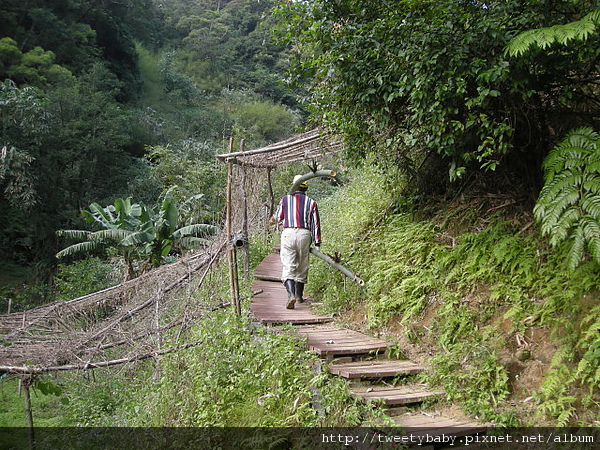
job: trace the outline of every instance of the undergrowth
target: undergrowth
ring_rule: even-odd
[[[356,180],[319,207],[324,211],[324,240],[342,255],[342,264],[359,273],[366,282],[365,287],[358,287],[319,262],[312,265],[309,283],[311,291],[323,310],[343,317],[357,310],[366,311],[366,327],[377,329],[397,329],[413,344],[427,348],[435,355],[431,361],[430,382],[444,387],[449,400],[459,402],[470,415],[505,425],[544,423],[552,425],[597,424],[599,418],[588,411],[598,411],[600,371],[600,311],[597,306],[600,266],[591,260],[574,270],[568,270],[568,244],[551,249],[535,226],[528,230],[519,224],[519,217],[502,215],[501,208],[494,208],[495,214],[485,217],[472,213],[478,208],[465,206],[458,213],[440,208],[430,217],[416,219],[409,201],[401,196],[402,184],[395,175],[367,166]],[[548,332],[559,351],[546,369],[539,390],[531,392],[537,403],[535,416],[521,416],[510,406],[511,390],[510,365],[523,367],[529,362],[517,361],[517,352],[524,349],[532,353],[531,360],[535,359],[536,343],[517,338],[534,327]],[[515,339],[520,347],[515,349]]]
[[[139,388],[119,413],[120,422],[129,426],[182,426],[201,427],[212,426],[251,427],[327,426],[340,425],[354,426],[381,414],[351,397],[344,382],[329,376],[319,368],[319,361],[297,338],[287,331],[275,333],[259,324],[253,324],[248,314],[250,285],[241,276],[242,317],[237,317],[231,309],[217,309],[204,316],[185,337],[186,342],[197,342],[198,346],[162,358],[159,367],[160,379]],[[212,296],[228,298],[227,283],[217,276],[212,276],[212,282],[203,284],[195,295],[200,300]],[[253,239],[250,254],[251,267],[258,263],[271,251],[271,243]],[[226,273],[225,260],[216,273]]]
[[[328,426],[355,426],[380,421],[386,417],[381,408],[363,403],[350,395],[346,382],[328,374],[322,363],[289,329],[273,330],[252,322],[249,313],[250,283],[246,281],[240,268],[242,316],[238,317],[232,307],[218,307],[229,302],[226,261],[224,259],[196,291],[191,285],[186,293],[205,306],[202,318],[195,320],[193,327],[182,333],[176,330],[162,336],[162,345],[166,347],[195,342],[195,347],[132,364],[74,373],[65,373],[53,378],[39,377],[40,381],[48,381],[61,395],[41,395],[46,403],[52,401],[54,423],[76,427],[305,427]],[[0,386],[11,391],[10,403],[0,416],[12,418],[4,425],[23,424],[22,398],[12,392],[4,379]],[[271,244],[254,240],[249,257],[252,267],[272,250]],[[41,420],[40,407],[36,402],[33,413],[35,423],[53,426],[51,420]],[[37,397],[39,389],[35,388],[32,395]],[[19,414],[21,422],[12,421]],[[0,392],[4,398],[6,389]]]
[[[141,389],[123,411],[123,422],[130,426],[176,426],[199,427],[215,426],[250,427],[327,426],[343,424],[351,426],[360,424],[370,413],[367,408],[351,398],[344,384],[315,369],[317,362],[314,355],[306,351],[298,339],[286,333],[275,334],[259,326],[249,333],[246,320],[239,319],[230,311],[220,310],[206,318],[196,327],[188,338],[201,344],[191,349],[161,360],[161,379]],[[317,402],[320,409],[313,407]]]

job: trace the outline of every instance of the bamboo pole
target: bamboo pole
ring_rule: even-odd
[[[272,152],[286,149],[292,147],[297,147],[302,144],[315,140],[320,138],[320,136],[314,132],[313,132],[307,136],[300,139],[295,140],[291,140],[288,142],[277,144],[246,152],[240,152],[232,153],[232,148],[230,145],[230,152],[227,154],[216,155],[217,158],[226,160],[233,159],[239,156],[252,156],[264,153],[268,153]]]
[[[333,170],[328,170],[322,169],[324,170],[319,170],[313,171],[301,176],[292,186],[288,193],[290,194],[294,193],[302,182],[307,181],[313,178],[320,177],[329,177],[334,178],[337,174],[337,172]]]
[[[239,298],[237,281],[237,270],[236,251],[235,247],[231,244],[232,234],[232,189],[233,167],[233,161],[228,159],[226,203],[226,227],[227,239],[229,243],[227,255],[228,254],[230,289],[231,302],[235,308],[236,314],[241,315],[239,304]],[[230,143],[229,148],[231,153],[233,146],[233,138],[230,138]]]
[[[312,246],[310,249],[310,253],[327,263],[345,275],[353,281],[357,282],[358,284],[362,286],[364,285],[364,281],[354,273],[340,264],[336,262],[330,257],[322,253]]]
[[[83,370],[105,367],[135,362],[189,348],[203,343],[203,341],[197,341],[195,342],[186,344],[175,347],[168,348],[158,351],[154,351],[137,355],[131,357],[93,363],[94,362],[88,362],[80,364],[75,364],[60,366],[37,367],[23,366],[0,366],[0,373],[28,374],[28,375],[62,371]]]
[[[240,193],[242,204],[242,218],[241,235],[245,242],[243,249],[243,262],[244,276],[247,281],[249,278],[249,252],[248,229],[248,207],[246,187],[247,176],[246,167],[242,166],[239,170],[241,171],[240,189]],[[240,149],[243,154],[245,141],[242,138],[240,145]]]
[[[274,212],[274,205],[275,201],[272,183],[272,168],[267,168],[268,195],[269,199],[269,218],[273,216]]]
[[[31,404],[30,387],[33,381],[33,375],[26,375],[21,378],[21,385],[23,389],[24,394],[25,408],[26,417],[27,421],[28,433],[30,444],[30,448],[33,449],[35,448],[35,438],[33,418],[32,408]]]

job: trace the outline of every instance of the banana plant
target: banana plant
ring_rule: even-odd
[[[138,231],[127,236],[123,242],[128,245],[139,246],[143,248],[143,252],[146,256],[143,270],[160,265],[168,255],[174,252],[181,253],[187,249],[198,247],[206,242],[206,236],[216,233],[217,227],[205,224],[195,224],[179,227],[181,220],[179,208],[171,193],[171,188],[164,196],[157,212],[152,209],[146,209],[149,215],[148,220],[144,222]]]
[[[114,248],[123,257],[126,270],[125,281],[136,277],[136,263],[141,262],[137,275],[161,264],[167,256],[175,252],[179,253],[204,243],[206,236],[216,233],[217,227],[205,224],[195,224],[179,227],[179,210],[170,190],[164,195],[157,211],[141,203],[132,203],[131,197],[123,199],[118,197],[113,204],[103,207],[96,203],[91,203],[89,211],[83,210],[82,215],[85,221],[100,229],[96,231],[82,230],[61,230],[56,233],[60,236],[83,241],[69,246],[57,253],[57,259],[79,253],[90,253],[103,248]]]

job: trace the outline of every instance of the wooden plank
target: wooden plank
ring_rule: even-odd
[[[273,282],[261,280],[255,280],[252,285],[253,292],[258,292],[252,299],[251,310],[254,315],[261,323],[270,324],[279,324],[283,323],[298,324],[323,323],[333,320],[330,316],[316,315],[312,312],[310,305],[307,303],[296,303],[295,309],[286,309],[287,299],[287,293],[284,286],[281,282]]]
[[[255,268],[254,273],[254,277],[258,279],[272,281],[277,281],[281,282],[282,264],[278,253],[271,253]]]
[[[443,395],[443,391],[437,390],[433,391],[429,389],[427,385],[406,385],[395,387],[378,386],[368,387],[357,387],[351,388],[352,394],[365,400],[382,400],[387,405],[405,405],[419,402],[432,397]]]
[[[406,432],[416,436],[440,436],[442,435],[458,437],[484,433],[493,428],[493,425],[488,423],[482,423],[464,418],[452,418],[441,415],[435,415],[429,416],[422,414],[417,414],[413,415],[405,415],[396,418],[395,423]]]
[[[303,326],[298,329],[298,334],[307,338],[307,345],[309,349],[314,351],[321,356],[330,355],[365,354],[375,352],[384,352],[387,348],[387,344],[384,340],[377,339],[355,331],[326,326],[314,327],[316,326]]]
[[[422,367],[412,361],[396,360],[374,360],[370,361],[359,361],[339,364],[330,364],[329,369],[332,374],[338,375],[348,379],[367,378],[374,378],[391,377],[401,375],[409,375],[419,373],[423,371]]]

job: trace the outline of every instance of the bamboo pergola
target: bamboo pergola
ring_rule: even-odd
[[[242,150],[235,152],[231,151],[228,153],[217,155],[218,159],[224,162],[231,162],[235,164],[248,167],[263,168],[273,168],[294,162],[304,161],[306,162],[323,160],[324,158],[333,156],[341,151],[343,146],[342,140],[327,133],[319,127],[312,130],[299,134],[289,139],[256,149],[247,151]]]
[[[249,223],[266,229],[267,223],[273,212],[275,200],[271,182],[271,172],[274,168],[296,162],[305,162],[316,169],[318,164],[341,152],[343,145],[342,140],[318,128],[297,135],[291,138],[260,148],[246,151],[242,140],[239,151],[233,151],[233,141],[230,141],[229,152],[217,155],[218,159],[228,165],[226,201],[227,206],[226,223],[226,234],[229,240],[228,254],[231,299],[239,315],[240,311],[238,273],[237,248],[241,248],[243,252],[244,273],[248,274],[248,246],[243,244],[248,241]],[[249,211],[253,212],[252,220],[249,220]],[[237,186],[237,195],[233,190]],[[238,241],[241,245],[235,245]]]
[[[190,297],[209,274],[215,262],[223,252],[225,240],[221,237],[214,240],[213,244],[200,253],[183,258],[177,262],[159,267],[139,277],[110,288],[68,301],[59,301],[26,311],[0,315],[0,373],[28,375],[71,370],[82,370],[116,365],[149,358],[191,346],[188,342],[180,343],[178,338],[185,329],[192,325],[193,321],[210,309],[220,305],[220,301],[197,302]],[[162,335],[170,332],[175,333],[174,345],[163,347]]]
[[[273,195],[270,178],[271,168],[298,161],[315,162],[339,152],[342,146],[341,141],[332,138],[321,130],[315,129],[275,144],[249,151],[244,151],[242,142],[240,151],[234,153],[232,140],[229,153],[218,155],[218,159],[228,164],[227,213],[226,230],[214,239],[211,245],[200,253],[182,258],[177,262],[159,267],[135,279],[101,291],[68,301],[60,301],[26,311],[0,315],[0,374],[7,373],[19,376],[24,390],[28,427],[32,444],[34,440],[29,388],[35,376],[50,372],[82,370],[113,366],[153,358],[200,344],[200,342],[185,342],[182,334],[199,318],[213,310],[228,305],[222,298],[204,299],[201,303],[191,296],[208,276],[221,276],[211,270],[227,248],[230,265],[229,278],[233,303],[239,315],[240,303],[237,277],[236,242],[247,242],[249,223],[248,210],[256,211],[249,222],[264,227],[273,208]],[[257,171],[267,170],[269,201],[264,202]],[[244,270],[248,274],[248,253],[245,245]],[[239,186],[238,195],[233,195],[233,184]],[[170,335],[169,346],[164,345],[166,333]]]
[[[177,262],[159,267],[137,278],[98,292],[68,301],[59,301],[22,312],[0,314],[0,373],[11,373],[25,376],[57,371],[89,369],[137,361],[180,349],[190,347],[190,343],[179,343],[179,335],[206,311],[223,305],[223,299],[212,299],[202,303],[192,300],[191,295],[211,273],[214,263],[224,254],[234,235],[246,240],[250,223],[259,228],[265,225],[270,213],[265,206],[264,191],[259,180],[266,168],[269,178],[271,169],[279,165],[300,161],[316,161],[341,151],[341,142],[332,138],[321,130],[316,129],[265,147],[248,151],[240,151],[217,155],[218,159],[228,163],[228,215],[227,230],[213,240],[212,244],[200,253],[182,258]],[[164,348],[161,336],[166,333],[175,333],[175,344]],[[239,310],[239,294],[235,294],[234,303]],[[233,194],[233,184],[239,187],[237,194]],[[269,186],[271,209],[273,200]],[[248,269],[245,257],[244,270]],[[254,211],[249,218],[248,211]]]

